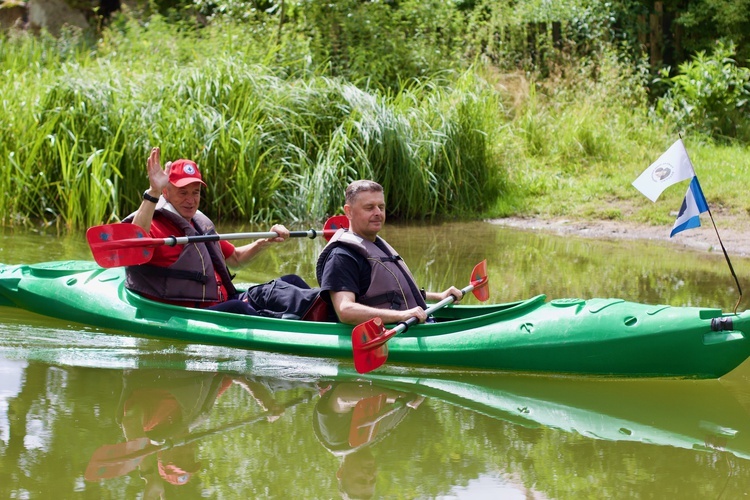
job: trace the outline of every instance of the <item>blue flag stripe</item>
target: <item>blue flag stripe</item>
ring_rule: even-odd
[[[706,200],[696,176],[694,176],[691,181],[674,226],[670,234],[671,237],[682,231],[700,226],[700,213],[708,212],[708,206]]]

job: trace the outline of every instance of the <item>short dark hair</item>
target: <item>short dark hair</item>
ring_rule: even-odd
[[[376,182],[369,180],[357,180],[348,185],[345,191],[345,203],[351,205],[359,194],[363,192],[383,192],[383,187]]]

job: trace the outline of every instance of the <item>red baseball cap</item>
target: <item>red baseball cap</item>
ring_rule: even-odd
[[[203,182],[200,172],[196,163],[190,160],[183,159],[179,159],[171,163],[169,175],[169,182],[176,187],[182,187],[195,182],[199,182],[203,185],[206,186],[205,182]]]

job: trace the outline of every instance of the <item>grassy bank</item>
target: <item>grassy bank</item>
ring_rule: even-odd
[[[517,147],[509,173],[510,191],[498,200],[490,216],[526,215],[580,219],[603,219],[671,226],[687,190],[687,181],[668,188],[654,204],[630,184],[680,136],[668,123],[653,120],[647,107],[620,94],[622,72],[616,72],[611,80],[590,81],[545,92],[523,92],[517,116],[506,131],[508,141]],[[750,188],[750,149],[741,144],[718,143],[702,135],[688,133],[682,136],[711,210],[738,228],[750,221],[750,201],[746,194]]]
[[[616,219],[665,224],[679,207],[686,188],[673,187],[654,205],[629,184],[678,137],[672,124],[651,115],[644,74],[611,51],[592,59],[562,61],[544,80],[526,72],[501,72],[485,62],[404,81],[396,91],[333,77],[307,57],[303,40],[295,37],[268,44],[268,33],[233,24],[209,26],[199,31],[183,29],[155,16],[145,23],[126,19],[91,44],[72,32],[59,38],[20,36],[0,38],[0,72],[11,77],[0,80],[0,192],[2,224],[45,224],[77,229],[122,218],[139,204],[141,192],[146,188],[145,161],[150,147],[160,145],[165,159],[188,157],[197,160],[209,182],[203,208],[215,219],[253,222],[319,220],[340,210],[344,185],[354,178],[372,177],[385,185],[390,213],[401,218],[444,217],[471,218],[526,214]],[[684,137],[709,203],[739,217],[747,216],[750,204],[746,199],[750,153],[742,146],[716,145],[696,134]]]

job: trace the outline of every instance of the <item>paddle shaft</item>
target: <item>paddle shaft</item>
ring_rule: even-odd
[[[275,410],[268,410],[254,417],[223,425],[217,428],[199,432],[185,438],[177,440],[167,440],[163,443],[159,445],[154,445],[152,449],[148,449],[147,455],[156,451],[161,451],[178,446],[182,446],[189,443],[196,441],[213,434],[226,431],[257,422],[262,421],[275,414]],[[299,404],[310,400],[312,396],[310,392],[293,399],[282,405],[284,410],[288,409]]]
[[[86,237],[95,260],[101,267],[108,268],[123,266],[133,266],[147,263],[151,260],[157,247],[166,246],[184,245],[189,243],[208,242],[214,242],[222,240],[260,238],[276,238],[280,236],[276,231],[262,232],[218,234],[197,234],[189,236],[172,236],[157,238],[150,237],[147,231],[137,225],[128,223],[118,223],[93,226],[87,230]],[[347,216],[340,215],[331,217],[327,220],[322,230],[293,231],[289,233],[291,237],[305,237],[313,239],[322,234],[329,242],[338,229],[349,227]]]
[[[250,233],[235,233],[204,235],[186,236],[179,237],[175,236],[171,236],[164,238],[128,238],[106,242],[107,249],[138,247],[175,246],[189,243],[210,242],[224,240],[274,238],[280,235],[275,232],[252,232]],[[319,234],[325,235],[334,234],[336,230],[317,230],[311,229],[306,231],[290,231],[290,237],[307,237],[314,240]]]
[[[352,344],[355,369],[360,373],[366,373],[375,369],[384,364],[388,356],[388,348],[387,341],[398,333],[405,331],[411,326],[419,322],[417,317],[413,316],[404,321],[398,323],[392,330],[386,330],[381,318],[376,317],[358,325],[352,330]],[[488,278],[485,259],[474,267],[471,277],[470,284],[461,290],[461,297],[465,296],[468,292],[472,292],[481,303],[489,299]],[[455,297],[452,294],[424,310],[428,315],[455,301]]]
[[[361,345],[360,349],[368,350],[376,348],[386,343],[392,337],[398,334],[406,331],[410,327],[418,323],[419,319],[413,316],[407,320],[399,323],[393,328],[374,339]],[[428,316],[447,305],[455,301],[455,296],[451,295],[430,306],[425,311]],[[468,293],[472,291],[478,286],[485,283],[482,281],[481,283],[468,285],[461,290],[463,298]]]
[[[266,419],[270,416],[274,415],[274,410],[269,410],[254,417],[227,424],[214,429],[211,429],[193,434],[185,438],[177,440],[166,440],[162,443],[157,444],[151,443],[139,450],[128,453],[122,453],[118,455],[108,453],[106,457],[98,457],[99,453],[95,452],[90,467],[118,465],[127,462],[136,463],[135,460],[145,457],[154,453],[190,443],[216,433],[222,432],[261,421]],[[284,410],[288,409],[301,403],[308,401],[312,398],[312,393],[305,393],[305,394],[282,405]],[[110,447],[113,445],[105,445],[105,447]]]

